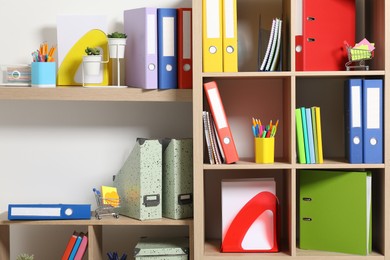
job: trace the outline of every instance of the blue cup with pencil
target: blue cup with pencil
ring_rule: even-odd
[[[51,88],[56,87],[56,63],[53,56],[56,48],[53,46],[49,51],[47,43],[42,43],[39,49],[32,53],[33,61],[31,65],[31,86],[34,87],[47,88]]]
[[[272,119],[268,125],[263,125],[259,119],[252,118],[252,130],[255,140],[255,145],[254,143],[255,151],[255,162],[262,164],[274,163],[275,137],[279,121],[278,119],[275,124],[272,124]]]

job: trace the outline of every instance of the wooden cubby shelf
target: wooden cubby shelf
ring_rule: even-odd
[[[390,2],[385,0],[372,1],[368,0],[356,0],[356,43],[365,38],[375,43],[375,57],[369,62],[370,70],[340,71],[298,71],[295,67],[295,37],[298,33],[296,28],[299,0],[261,1],[237,0],[238,40],[239,45],[238,72],[202,72],[202,58],[194,59],[193,117],[194,137],[194,211],[194,238],[195,259],[240,259],[349,260],[369,260],[390,259],[390,228],[389,193],[390,182],[389,147],[390,143],[385,133],[389,127],[390,117],[386,104],[390,97],[389,87],[390,55],[388,51],[390,32],[389,28]],[[373,252],[365,256],[299,249],[298,205],[299,191],[299,173],[300,169],[371,171],[373,176],[372,195],[372,242]],[[221,179],[266,178],[275,178],[276,190],[282,212],[280,236],[281,251],[275,254],[269,253],[221,253],[222,234]],[[376,164],[349,164],[346,158],[344,123],[344,81],[351,78],[384,79],[384,116],[383,120],[384,154],[384,163]],[[234,164],[210,165],[204,141],[202,110],[209,110],[208,102],[202,87],[205,82],[216,81],[233,136],[240,160]],[[296,160],[296,144],[295,109],[299,107],[310,107],[318,105],[321,109],[321,118],[324,162],[320,164],[299,164]],[[257,45],[260,18],[262,29],[270,26],[274,17],[282,17],[284,26],[282,57],[282,71],[266,72],[257,71],[258,64]],[[250,127],[252,117],[268,120],[280,119],[275,141],[275,164],[254,164],[253,139]],[[202,1],[193,2],[194,36],[194,43],[200,43],[202,39]],[[194,57],[202,57],[202,44],[194,44]]]

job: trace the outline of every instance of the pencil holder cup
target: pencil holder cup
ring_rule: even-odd
[[[260,138],[256,137],[255,140],[255,162],[258,163],[263,163],[265,164],[270,163],[274,163],[274,149],[275,145],[274,137],[266,138]]]
[[[56,63],[54,62],[32,62],[31,67],[31,87],[51,88],[56,87]]]

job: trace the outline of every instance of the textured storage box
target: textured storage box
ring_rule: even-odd
[[[163,176],[162,199],[162,215],[167,218],[178,219],[189,218],[193,216],[193,140],[190,138],[186,139],[163,139]]]
[[[0,85],[19,86],[30,86],[31,82],[31,66],[26,64],[17,64],[15,65],[1,65],[0,67],[1,71],[0,76]]]
[[[162,189],[162,146],[160,140],[150,140],[138,138],[134,147],[121,169],[114,179],[114,185],[117,189],[121,200],[120,214],[141,220],[152,219],[158,219],[162,217],[161,197]]]
[[[140,239],[136,246],[134,250],[134,258],[137,260],[187,260],[189,253],[189,242],[187,237],[165,238],[150,238],[146,237]]]

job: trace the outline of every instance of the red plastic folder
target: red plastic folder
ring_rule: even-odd
[[[344,40],[353,45],[355,41],[355,17],[356,15],[355,0],[329,0],[325,1],[309,0],[302,0],[302,35],[296,35],[296,71],[334,71],[345,70],[345,64],[348,60],[347,52],[344,45]]]
[[[178,8],[178,89],[192,89],[192,72],[193,74],[192,65],[192,8]]]
[[[216,81],[212,81],[204,84],[204,88],[213,117],[217,131],[218,136],[221,143],[222,149],[225,156],[225,163],[230,164],[238,161],[239,159],[235,144],[233,138],[230,127],[228,123],[227,119],[223,105],[218,88]]]

